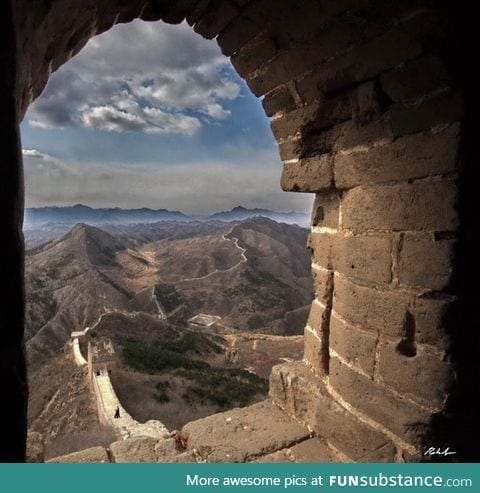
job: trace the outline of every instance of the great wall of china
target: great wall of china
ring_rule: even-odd
[[[103,340],[93,343],[89,341],[87,359],[83,356],[80,346],[80,340],[85,339],[88,329],[72,333],[71,344],[73,360],[77,366],[88,368],[88,378],[95,396],[99,420],[101,423],[112,427],[122,440],[139,437],[166,438],[170,436],[168,429],[160,421],[150,420],[145,423],[139,423],[125,410],[117,396],[110,378],[110,372],[116,370],[116,360],[112,343],[108,340]],[[114,418],[118,408],[119,416]]]

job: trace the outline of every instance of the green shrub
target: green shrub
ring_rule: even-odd
[[[154,289],[154,293],[158,300],[160,302],[166,313],[168,313],[172,311],[183,303],[183,299],[180,294],[176,291],[175,286],[170,284],[157,284]]]
[[[266,395],[268,388],[268,384],[266,380],[261,378],[254,374],[244,370],[239,369],[207,368],[206,369],[177,371],[177,374],[194,382],[188,388],[183,397],[190,403],[197,401],[203,404],[211,403],[223,410],[238,406],[242,407],[251,403],[256,397]]]

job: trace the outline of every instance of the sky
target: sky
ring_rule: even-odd
[[[108,32],[93,38],[79,54],[53,74],[41,96],[31,105],[21,126],[25,172],[27,207],[81,203],[95,207],[149,207],[203,213],[226,210],[238,205],[288,211],[309,211],[312,195],[282,192],[280,188],[281,163],[275,142],[261,104],[234,71],[228,58],[222,55],[215,41],[204,40],[186,24],[174,25],[137,21],[116,26]]]

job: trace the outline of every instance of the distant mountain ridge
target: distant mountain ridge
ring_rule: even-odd
[[[25,212],[25,229],[32,229],[48,224],[52,225],[56,224],[73,225],[80,223],[93,225],[147,223],[166,221],[209,221],[213,220],[225,222],[238,221],[261,216],[280,222],[308,227],[310,218],[308,214],[294,211],[282,212],[259,208],[249,209],[241,206],[237,206],[228,211],[222,211],[206,216],[194,215],[190,216],[179,211],[173,211],[166,209],[160,209],[140,208],[136,209],[108,208],[94,208],[81,204],[70,206],[53,206],[34,208],[27,208]]]
[[[49,223],[65,223],[69,224],[86,223],[90,224],[121,223],[143,223],[160,221],[165,220],[188,221],[189,217],[181,212],[164,209],[154,209],[144,208],[134,209],[108,208],[94,208],[81,204],[77,204],[73,206],[60,207],[54,206],[35,208],[27,208],[25,212],[25,226],[31,227]]]
[[[210,216],[209,219],[225,221],[228,222],[238,220],[243,220],[259,216],[268,218],[278,222],[283,222],[291,224],[308,225],[309,223],[309,215],[305,213],[301,213],[292,211],[288,212],[281,212],[258,208],[250,209],[241,206],[237,206],[229,211],[224,211],[218,212]]]

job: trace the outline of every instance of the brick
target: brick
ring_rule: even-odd
[[[290,92],[287,87],[282,87],[266,95],[262,102],[263,107],[265,112],[268,116],[272,116],[279,112],[287,112],[292,110],[296,107],[295,102]]]
[[[296,162],[284,163],[283,171],[281,179],[281,186],[284,191],[307,192],[316,192],[331,189],[333,180],[333,159],[328,153],[317,157],[307,158],[302,159]]]
[[[448,288],[452,279],[454,260],[454,252],[455,240],[433,240],[418,239],[411,235],[405,235],[402,244],[398,266],[398,277],[400,284],[417,287],[426,288],[434,290],[442,290]]]
[[[415,182],[411,184],[404,184],[384,186],[360,186],[349,191],[345,194],[342,204],[342,226],[353,231],[384,230],[425,230],[454,231],[458,225],[458,218],[455,209],[457,190],[453,180],[445,180]]]
[[[340,140],[343,134],[345,124],[340,124],[328,129],[323,130],[320,132],[316,132],[306,133],[297,141],[302,144],[299,148],[299,157],[311,157],[331,153],[337,146],[338,141]]]
[[[196,23],[207,10],[210,6],[211,0],[198,0],[195,6],[192,10],[187,13],[186,20],[189,25],[192,26]]]
[[[334,286],[333,311],[337,313],[344,319],[368,329],[378,330],[387,335],[396,336],[402,335],[403,325],[409,299],[407,295],[393,291],[387,291],[369,287],[361,286],[337,274],[334,278]]]
[[[275,0],[254,0],[239,6],[241,9],[240,14],[218,35],[217,40],[223,54],[230,56],[240,51],[241,48],[261,33],[266,31],[273,32],[272,25],[272,14],[278,10]]]
[[[110,462],[107,451],[104,447],[100,446],[96,446],[62,456],[51,459],[46,462],[51,463],[106,463]]]
[[[231,22],[231,24],[217,37],[217,41],[224,55],[230,56],[237,52],[249,41],[262,31],[257,24],[246,16],[241,16]]]
[[[294,136],[299,133],[301,134],[307,126],[312,125],[315,120],[316,120],[322,105],[316,104],[312,104],[312,105],[291,111],[272,121],[271,126],[273,134],[277,140],[283,139]]]
[[[255,96],[259,97],[269,92],[279,86],[294,80],[297,74],[301,74],[306,71],[311,69],[312,65],[311,61],[305,53],[300,54],[294,49],[289,51],[280,51],[277,57],[260,67],[256,72],[246,79],[247,84]]]
[[[320,301],[325,304],[329,303],[331,299],[333,292],[333,272],[329,270],[325,270],[316,268],[312,268],[313,281],[314,287],[315,297]]]
[[[330,327],[329,344],[330,348],[343,358],[346,362],[362,371],[366,374],[373,377],[373,373],[375,364],[375,351],[377,340],[377,333],[357,329],[343,321],[333,313],[330,319]]]
[[[309,239],[308,246],[313,249],[313,261],[317,264],[321,266],[326,269],[332,269],[332,253],[334,246],[334,235],[327,234],[321,233],[310,233]]]
[[[427,406],[442,407],[448,395],[447,391],[452,382],[452,369],[448,362],[442,361],[442,357],[427,348],[419,346],[414,357],[408,357],[401,354],[396,350],[397,344],[388,343],[380,345],[378,366],[379,370],[379,379],[388,386],[418,402]]]
[[[273,368],[270,380],[270,397],[288,412],[294,414],[321,437],[325,439],[347,456],[356,461],[374,461],[378,462],[393,461],[395,449],[388,438],[380,432],[363,423],[342,407],[331,397],[322,381],[317,377],[302,363],[292,363],[284,365],[280,365]]]
[[[335,185],[339,188],[351,188],[358,185],[364,185],[406,180],[414,178],[420,178],[452,172],[457,168],[458,150],[459,124],[454,124],[437,133],[426,132],[407,136],[381,146],[368,148],[355,152],[338,152],[334,158],[334,165]]]
[[[226,0],[212,0],[207,9],[195,23],[194,27],[194,31],[206,38],[211,39],[218,35],[239,13],[238,8],[236,7]]]
[[[332,386],[340,395],[356,409],[365,414],[411,444],[420,445],[424,431],[428,428],[432,414],[414,403],[398,396],[377,383],[342,364],[337,358],[331,357],[330,362],[330,374],[329,379]]]
[[[313,227],[326,227],[335,229],[338,227],[339,217],[339,211],[340,201],[338,195],[335,193],[330,194],[324,193],[317,193],[314,201],[312,213],[311,223]]]
[[[437,55],[429,54],[420,58],[411,61],[382,74],[380,77],[382,88],[392,101],[409,101],[417,99],[424,95],[432,93],[440,88],[448,86],[452,84],[452,79],[448,71],[445,62]]]
[[[351,86],[371,78],[406,61],[419,56],[423,50],[421,42],[417,39],[425,29],[426,25],[432,22],[431,15],[425,15],[424,22],[417,20],[409,22],[410,26],[400,26],[391,29],[386,33],[348,51],[345,55],[336,57],[332,60],[323,61],[339,53],[334,49],[345,50],[350,42],[349,36],[353,36],[358,41],[358,31],[355,35],[347,32],[345,37],[338,45],[323,43],[317,39],[322,36],[322,31],[318,31],[315,41],[285,52],[273,63],[266,67],[263,72],[255,74],[248,82],[252,90],[257,96],[267,92],[277,85],[293,80],[295,75],[312,72],[314,67],[321,76],[316,85],[325,93],[330,93],[342,88]],[[301,31],[312,32],[312,29],[305,28],[305,17],[303,17]],[[325,46],[329,52],[325,53],[319,47]],[[302,83],[298,88],[303,95]]]
[[[252,72],[269,59],[275,56],[277,52],[277,47],[275,41],[263,34],[262,34],[251,41],[238,52],[232,56],[231,60],[233,65],[239,74],[244,77]]]
[[[232,0],[234,4],[235,4],[239,7],[243,7],[252,1],[254,0]]]
[[[308,320],[308,325],[317,332],[321,336],[323,327],[328,323],[328,311],[318,303],[314,301],[312,303]]]
[[[334,270],[344,274],[352,278],[373,282],[382,283],[388,283],[392,280],[391,267],[391,238],[383,236],[344,236],[337,233],[335,240],[335,247],[332,251],[332,262]]]
[[[359,86],[352,94],[352,115],[354,122],[358,125],[364,125],[379,118],[383,112],[383,96],[380,92],[375,81],[367,81]]]
[[[337,274],[334,277],[333,314],[337,313],[345,320],[368,329],[377,330],[388,336],[400,337],[404,335],[406,314],[408,310],[413,316],[415,325],[415,338],[418,343],[433,345],[443,349],[448,347],[448,340],[444,321],[452,300],[448,299],[439,300],[417,297],[413,295],[393,290],[384,290],[359,285]]]
[[[304,147],[300,139],[290,139],[279,143],[279,148],[280,158],[284,161],[286,161],[300,158],[304,152]]]
[[[443,30],[435,11],[425,9],[419,13],[407,14],[407,20],[391,28],[386,32],[363,44],[356,45],[347,55],[339,58],[319,69],[323,74],[323,90],[328,93],[372,78],[386,71],[419,57],[424,51],[423,45],[426,41],[431,42],[430,37],[442,37]]]
[[[338,131],[338,137],[335,142],[335,150],[340,151],[358,151],[365,152],[373,147],[383,145],[393,140],[393,135],[388,121],[384,118],[365,125],[361,126],[352,121],[342,124]]]
[[[230,410],[226,412],[214,414],[188,423],[183,427],[182,432],[188,440],[188,446],[190,450],[196,449],[196,456],[206,462],[246,462],[261,456],[290,446],[310,437],[310,432],[269,401],[267,400],[247,407]]]
[[[328,445],[324,440],[315,437],[306,440],[296,445],[261,457],[253,462],[266,463],[286,463],[290,462],[297,463],[306,463],[319,462],[324,463],[341,462],[341,458]]]
[[[326,269],[333,269],[350,277],[372,282],[389,283],[392,277],[391,272],[391,238],[383,236],[344,236],[340,234],[333,234],[312,232],[309,241],[309,245],[313,250],[313,261]]]
[[[395,137],[427,130],[439,125],[453,123],[461,120],[464,112],[463,101],[460,94],[448,91],[435,97],[424,100],[414,106],[398,103],[392,105],[388,112],[388,118],[393,134]]]
[[[186,18],[187,14],[191,12],[195,7],[200,0],[172,0],[164,4],[163,10],[162,20],[170,24],[179,24]]]
[[[310,132],[317,132],[324,129],[345,121],[351,118],[352,114],[351,98],[344,95],[343,96],[327,100],[294,110],[273,121],[271,126],[274,134],[277,140],[298,134],[304,134]]]
[[[290,448],[290,454],[295,463],[305,463],[320,462],[324,463],[327,462],[337,462],[338,459],[334,452],[329,448],[325,441],[315,437],[300,443]]]
[[[340,25],[353,23],[357,18],[352,12],[362,8],[367,3],[363,0],[358,1],[352,0],[340,0],[335,2],[311,0],[297,0],[295,1],[289,0],[290,8],[281,14],[280,9],[276,12],[279,18],[275,28],[279,30],[279,34],[282,40],[285,44],[294,40],[297,42],[304,43],[308,41],[314,41],[320,51],[324,50],[329,50],[326,55],[322,55],[323,58],[330,56],[330,52],[336,45],[340,45],[342,36],[322,35],[325,31],[330,31],[332,27]],[[284,0],[282,6],[286,3]]]
[[[417,342],[434,346],[441,350],[447,350],[450,343],[446,326],[447,317],[451,306],[455,298],[437,299],[432,299],[419,297],[414,299],[411,310],[415,321],[415,338]]]
[[[331,92],[371,78],[403,62],[416,57],[421,54],[422,48],[420,43],[405,33],[403,28],[399,27],[360,46],[356,46],[345,56],[326,64],[319,70],[323,72],[323,80],[320,85],[326,93]]]
[[[304,356],[305,360],[309,363],[318,374],[325,374],[326,363],[324,359],[326,352],[324,349],[324,343],[321,339],[321,337],[314,334],[309,330],[306,329],[304,333]]]

